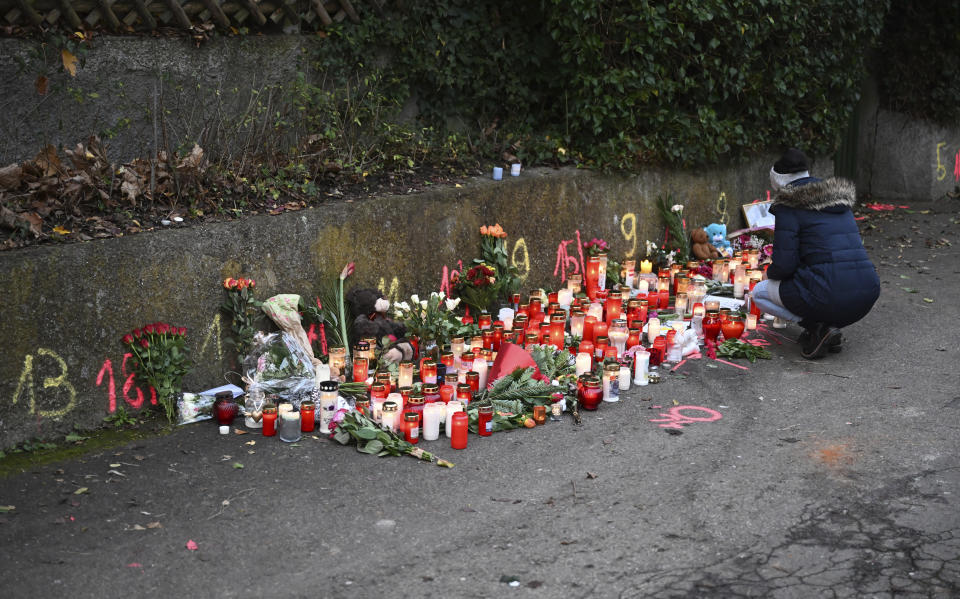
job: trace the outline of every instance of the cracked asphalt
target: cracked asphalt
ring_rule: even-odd
[[[949,197],[889,212],[870,212],[861,223],[864,239],[884,283],[882,295],[868,318],[844,330],[845,350],[815,362],[801,359],[794,328],[766,334],[774,357],[740,369],[702,359],[689,361],[658,385],[630,389],[621,401],[584,415],[582,427],[564,422],[469,440],[467,451],[452,451],[443,439],[423,445],[457,464],[451,471],[406,458],[375,458],[311,435],[292,446],[256,434],[220,436],[211,421],[180,428],[168,436],[147,439],[0,480],[0,504],[16,507],[0,516],[0,566],[4,597],[370,597],[388,595],[427,597],[895,597],[960,597],[960,378],[958,374],[960,201]],[[678,436],[650,421],[678,405],[709,408],[722,418],[684,423]],[[687,417],[712,414],[686,409]]]

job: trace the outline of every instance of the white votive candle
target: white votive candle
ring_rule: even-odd
[[[441,402],[433,402],[425,405],[423,415],[423,439],[428,441],[437,440],[439,437],[439,428],[441,415],[444,411],[446,406]]]
[[[577,354],[575,366],[575,374],[578,376],[590,371],[592,366],[592,358],[590,354],[585,352],[581,352]]]
[[[647,326],[647,330],[648,342],[651,343],[659,336],[660,332],[660,321],[658,317],[653,317],[648,320]]]

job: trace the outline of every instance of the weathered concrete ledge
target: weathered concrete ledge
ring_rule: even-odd
[[[67,245],[43,247],[0,253],[0,283],[7,300],[0,322],[4,350],[0,359],[0,447],[8,447],[27,439],[65,433],[75,426],[94,427],[118,404],[132,410],[138,403],[137,389],[129,386],[121,335],[158,319],[189,328],[188,342],[197,365],[184,384],[188,391],[219,386],[236,361],[224,342],[230,330],[219,314],[224,276],[249,276],[258,280],[257,296],[264,299],[278,293],[297,293],[310,298],[322,280],[334,279],[346,262],[355,261],[358,269],[347,285],[375,285],[395,298],[439,289],[444,271],[458,268],[457,259],[468,261],[478,255],[479,226],[499,222],[509,234],[508,247],[529,288],[558,286],[564,265],[572,273],[572,261],[559,260],[564,247],[575,258],[577,239],[606,238],[615,257],[643,255],[644,240],[661,240],[664,226],[655,208],[659,195],[684,204],[687,221],[692,227],[724,220],[733,229],[743,225],[740,205],[764,195],[770,160],[730,168],[688,173],[651,171],[629,177],[610,177],[584,171],[537,169],[497,182],[487,179],[410,196],[380,197],[353,203],[337,203],[299,212]],[[816,174],[830,175],[833,165],[817,165]]]

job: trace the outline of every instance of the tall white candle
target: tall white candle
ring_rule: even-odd
[[[581,352],[577,354],[575,366],[575,373],[577,377],[591,370],[592,362],[592,358],[590,354],[585,352]]]
[[[481,356],[479,356],[474,360],[472,370],[479,374],[479,389],[482,390],[486,388],[488,373],[488,365],[486,359]]]
[[[445,433],[448,438],[452,436],[452,415],[457,412],[463,411],[463,405],[461,401],[453,400],[446,404],[445,415]]]
[[[446,405],[441,402],[434,402],[425,405],[423,415],[423,440],[437,440],[439,437],[439,429],[441,414],[445,411]]]
[[[582,338],[585,315],[576,310],[576,313],[570,317],[570,332],[573,337]]]
[[[621,366],[619,373],[619,383],[620,391],[625,391],[629,390],[630,384],[630,369],[625,366]]]
[[[639,279],[637,287],[640,294],[647,294],[649,291],[649,281],[644,278]]]
[[[660,332],[660,321],[658,317],[653,317],[648,320],[647,326],[648,328],[647,334],[648,336],[648,342],[653,343],[654,339],[659,336]]]
[[[647,351],[639,351],[635,354],[634,371],[634,379],[633,381],[635,385],[643,386],[648,384],[647,376],[650,356]]]
[[[757,315],[750,313],[752,314],[747,314],[746,323],[746,330],[755,330],[757,327]]]

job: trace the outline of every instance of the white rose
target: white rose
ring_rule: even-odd
[[[459,304],[462,298],[457,298],[455,299],[447,299],[445,300],[447,311],[453,311]]]
[[[672,206],[671,211],[676,212],[681,212],[683,209],[683,205],[679,204],[676,204]]]
[[[428,302],[427,300],[424,300],[420,301],[420,304],[423,309],[426,309],[428,306]]]

